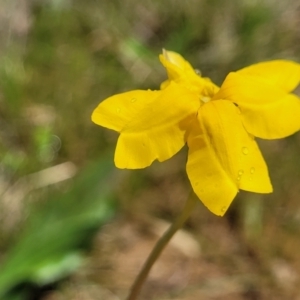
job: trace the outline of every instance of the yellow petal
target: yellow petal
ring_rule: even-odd
[[[206,207],[213,213],[220,216],[224,215],[238,191],[237,185],[226,172],[220,162],[215,152],[210,143],[209,137],[203,133],[201,127],[203,124],[195,122],[191,132],[188,138],[188,142],[189,150],[186,170],[193,189],[196,194]]]
[[[189,74],[192,76],[198,76],[193,68],[188,61],[187,61],[179,54],[175,52],[169,51],[165,51],[167,50],[163,49],[163,54],[160,55],[159,58],[161,62],[166,69],[170,80],[175,80],[187,74]]]
[[[151,101],[151,105],[147,105],[137,110],[133,109],[136,113],[130,114],[131,120],[121,128],[121,133],[117,145],[115,155],[115,163],[117,167],[134,169],[147,167],[156,159],[163,161],[170,158],[182,148],[186,141],[185,135],[190,123],[196,116],[199,105],[198,97],[182,87],[172,83],[168,88],[158,93],[155,93],[155,97]],[[138,105],[138,102],[143,100],[136,97],[136,101],[130,106]]]
[[[260,193],[268,193],[272,191],[272,187],[270,181],[267,167],[259,149],[252,135],[247,133],[240,117],[239,110],[233,103],[222,100],[217,101],[212,101],[202,106],[198,115],[199,121],[202,122],[204,132],[208,138],[211,146],[224,170],[239,189]]]
[[[254,76],[263,80],[270,84],[280,88],[287,92],[294,90],[298,85],[300,81],[300,64],[292,61],[282,60],[276,60],[272,61],[258,63],[242,69],[237,72],[237,73],[245,75],[249,75]]]
[[[136,169],[147,167],[156,159],[163,161],[169,159],[179,151],[185,145],[185,130],[181,129],[175,124],[171,126],[166,126],[163,128],[156,127],[152,129],[150,128],[143,131],[131,132],[123,131],[118,140],[115,155],[115,163],[117,167],[123,169],[123,168]],[[189,118],[182,121],[182,125],[187,127],[189,123]]]
[[[244,104],[259,105],[270,103],[284,98],[286,92],[280,88],[266,82],[260,80],[256,77],[233,72],[229,73],[218,92],[213,98],[213,100],[223,99],[230,100],[240,105]]]
[[[300,100],[295,94],[287,94],[284,98],[264,105],[258,105],[247,103],[239,105],[243,122],[243,123],[249,133],[257,137],[267,139],[274,139],[286,137],[300,130]]]
[[[92,116],[92,121],[98,125],[120,132],[126,125],[136,118],[140,118],[144,111],[150,111],[151,106],[154,100],[158,98],[162,93],[159,91],[151,91],[135,90],[115,95],[108,98],[100,103],[97,108],[93,111]]]
[[[298,97],[292,94],[288,94],[282,89],[277,88],[277,87],[266,82],[261,81],[254,77],[237,73],[230,73],[227,77],[218,93],[214,96],[213,100],[222,99],[226,99],[230,100],[238,105],[242,113],[244,123],[248,131],[255,136],[268,139],[281,138],[290,135],[299,130],[300,124],[300,101]]]
[[[159,56],[160,61],[166,69],[168,74],[169,79],[161,84],[161,89],[165,88],[169,85],[171,81],[175,81],[177,83],[182,85],[186,88],[193,92],[197,93],[199,96],[202,95],[211,97],[217,92],[219,88],[208,78],[204,78],[197,74],[194,68],[190,64],[189,62],[185,60],[182,56],[175,52],[163,50],[163,54]]]

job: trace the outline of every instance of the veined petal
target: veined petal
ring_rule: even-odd
[[[149,128],[143,131],[131,132],[123,131],[118,140],[115,153],[115,163],[117,167],[123,169],[123,168],[136,169],[147,167],[156,159],[163,161],[169,159],[179,151],[185,145],[185,132],[184,128],[188,127],[192,117],[191,116],[181,121],[181,125],[174,124],[173,126],[169,126]],[[182,124],[183,128],[179,129]]]
[[[272,191],[272,187],[270,181],[267,167],[259,149],[252,135],[247,133],[241,119],[239,109],[232,103],[222,100],[217,101],[211,101],[201,107],[199,111],[198,118],[203,125],[203,129],[220,164],[231,179],[235,183],[239,189],[260,193],[268,193]]]
[[[120,129],[121,134],[118,141],[115,154],[115,163],[117,167],[134,169],[147,167],[156,159],[163,161],[170,158],[182,148],[186,141],[185,135],[191,121],[196,117],[197,111],[200,105],[198,97],[184,88],[172,82],[169,87],[158,93],[151,93],[154,97],[151,101],[151,105],[146,105],[140,108],[130,115],[131,119]],[[133,106],[144,99],[136,98],[135,102],[130,104]]]
[[[262,105],[257,105],[248,103],[244,103],[239,105],[241,112],[243,123],[248,132],[257,137],[265,139],[274,139],[286,137],[300,130],[300,98],[293,94],[287,94],[284,98],[271,103],[269,103]]]
[[[217,94],[213,98],[213,100],[224,99],[229,100],[240,105],[244,104],[259,105],[270,103],[284,98],[286,92],[278,87],[275,86],[267,82],[260,80],[256,77],[248,75],[235,72],[231,72],[226,78]]]
[[[293,91],[298,85],[300,81],[300,64],[292,61],[284,60],[272,60],[274,61],[263,62],[255,64],[237,71],[237,73],[244,75],[249,75],[257,77],[266,82],[272,85],[280,88],[287,92]]]
[[[199,198],[210,211],[217,215],[222,216],[224,215],[238,191],[238,188],[236,184],[223,168],[210,142],[209,137],[205,134],[201,128],[203,125],[201,121],[200,122],[196,121],[193,125],[192,129],[188,137],[188,144],[189,150],[186,170],[190,181],[194,191]]]

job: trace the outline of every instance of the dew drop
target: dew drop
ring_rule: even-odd
[[[131,101],[132,103],[136,102],[137,99],[136,98],[132,98]]]
[[[221,211],[223,214],[226,210],[226,207],[224,205],[221,209]]]
[[[255,168],[253,166],[250,170],[250,173],[253,174],[255,173]]]
[[[244,171],[242,169],[238,171],[238,175],[240,176],[244,174]]]
[[[121,111],[121,109],[119,107],[116,109],[117,113],[120,113]]]
[[[238,182],[239,181],[241,180],[241,176],[239,175],[237,178]]]
[[[249,153],[249,149],[247,147],[243,147],[242,149],[242,153],[245,155],[247,155]]]
[[[201,76],[201,71],[198,69],[194,69],[196,74],[200,76]]]
[[[249,181],[252,181],[253,180],[252,176],[250,176]]]

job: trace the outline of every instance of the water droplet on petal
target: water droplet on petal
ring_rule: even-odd
[[[242,169],[238,171],[238,175],[240,176],[243,175],[244,171]]]
[[[247,155],[249,153],[249,149],[247,147],[243,147],[242,149],[242,153],[245,155]]]
[[[201,76],[201,71],[198,69],[194,69],[195,73],[200,76]]]
[[[250,173],[253,174],[255,173],[255,168],[253,166],[250,170]]]
[[[249,181],[252,181],[253,180],[252,176],[250,176]]]
[[[237,179],[239,182],[241,180],[241,176],[238,176]]]
[[[227,207],[223,206],[221,209],[221,212],[224,213],[226,211]]]
[[[136,98],[132,98],[131,101],[132,103],[136,102],[137,99]]]
[[[119,107],[116,109],[117,113],[120,113],[121,111],[121,109]]]

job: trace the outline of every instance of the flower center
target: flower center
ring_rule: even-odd
[[[214,86],[210,83],[206,83],[200,95],[200,99],[203,104],[209,102],[211,100],[215,93]]]

